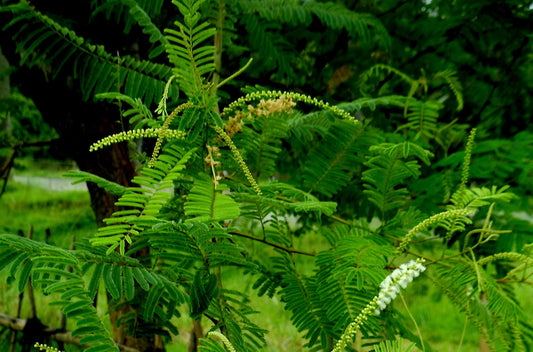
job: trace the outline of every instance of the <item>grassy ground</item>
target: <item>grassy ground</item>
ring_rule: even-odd
[[[10,181],[5,192],[0,199],[0,233],[7,233],[16,234],[20,232],[26,234],[33,226],[33,238],[39,241],[46,241],[46,232],[50,233],[50,243],[68,248],[72,236],[78,239],[96,231],[95,218],[90,206],[90,199],[87,192],[79,191],[59,192],[48,190],[36,186],[16,184]]]
[[[94,216],[90,208],[90,200],[87,192],[79,191],[59,192],[34,186],[17,184],[12,181],[0,199],[0,233],[27,233],[29,228],[33,226],[34,240],[45,241],[47,230],[51,235],[49,242],[64,247],[68,247],[72,236],[78,239],[91,235],[95,230]],[[434,351],[479,351],[479,335],[473,324],[465,323],[465,316],[458,312],[447,298],[439,294],[429,281],[421,277],[412,284],[404,294],[406,301],[406,307],[399,298],[394,303],[404,317],[409,321],[405,324],[415,327],[408,315],[413,316],[427,345]],[[256,297],[252,294],[252,306],[258,311],[256,318],[260,326],[269,331],[266,337],[267,345],[262,352],[295,351],[305,351],[305,342],[290,322],[290,314],[283,309],[283,304],[276,298]],[[14,316],[18,293],[14,287],[5,286],[5,273],[0,272],[0,312]],[[36,298],[39,317],[47,324],[57,326],[61,316],[54,308],[48,306],[49,298],[38,294]],[[171,352],[179,352],[187,350],[191,320],[185,318],[177,322],[180,333],[167,348]],[[57,177],[65,171],[57,168],[47,171],[46,165],[40,165],[36,168],[29,163],[18,171],[18,175]],[[251,291],[251,281],[243,277],[241,273],[229,273],[226,281],[229,288],[238,289],[247,293]],[[530,299],[533,292],[527,288],[518,291],[519,297],[524,300]],[[29,313],[29,305],[24,300],[22,317]],[[533,307],[529,305],[527,314],[533,317]],[[105,301],[99,309],[105,316]],[[183,307],[182,316],[187,317],[187,308]],[[203,320],[204,328],[208,327],[208,322]],[[306,243],[299,246],[303,248],[311,243]],[[313,243],[314,248],[320,244]]]

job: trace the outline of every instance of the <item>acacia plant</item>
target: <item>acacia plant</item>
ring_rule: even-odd
[[[154,44],[154,57],[165,53],[172,67],[162,86],[139,74],[134,59],[121,58],[117,79],[126,89],[115,91],[109,81],[115,59],[100,47],[92,46],[24,2],[11,6],[17,16],[10,26],[28,18],[44,22],[53,34],[26,36],[32,50],[57,34],[87,49],[75,60],[92,74],[84,76],[84,93],[119,103],[130,128],[97,141],[90,147],[93,154],[125,140],[136,148],[135,141],[153,139],[152,149],[136,156],[142,165],[129,187],[81,171],[68,174],[78,182],[89,181],[118,196],[117,210],[93,236],[68,250],[7,234],[0,236],[0,267],[9,269],[9,277],[22,291],[28,282],[55,298],[54,302],[73,322],[73,332],[91,352],[117,350],[116,342],[92,303],[99,290],[105,290],[110,311],[117,314],[113,323],[133,338],[149,338],[153,345],[130,344],[141,351],[163,348],[157,340],[179,334],[176,325],[182,305],[194,321],[201,351],[254,351],[266,344],[260,316],[250,307],[248,293],[227,288],[227,273],[246,275],[254,282],[252,294],[279,297],[291,315],[291,322],[305,338],[309,350],[358,350],[363,345],[382,342],[375,350],[399,350],[395,339],[400,336],[430,350],[423,338],[390,302],[400,289],[421,272],[456,305],[478,329],[482,340],[494,351],[525,351],[533,345],[529,326],[512,288],[514,283],[527,282],[532,259],[529,245],[516,245],[505,249],[497,239],[509,233],[491,220],[497,207],[514,199],[507,185],[492,186],[469,184],[476,129],[470,131],[462,152],[445,159],[452,145],[461,142],[466,127],[450,123],[439,125],[438,117],[445,102],[460,110],[463,105],[463,90],[453,70],[437,71],[432,78],[445,83],[429,85],[430,79],[415,79],[388,65],[373,66],[360,77],[361,90],[368,91],[380,82],[380,74],[397,75],[410,86],[403,94],[367,96],[337,106],[301,93],[242,86],[242,96],[229,102],[223,88],[259,60],[245,60],[233,74],[220,78],[222,36],[234,22],[224,25],[225,3],[202,0],[173,0],[180,13],[173,25],[162,32],[131,1],[123,1]],[[262,11],[263,18],[308,23],[314,16],[327,25],[361,36],[382,35],[386,46],[388,37],[376,18],[346,14],[340,4],[289,1],[282,7],[262,7],[259,1],[227,2],[247,15]],[[396,131],[388,131],[361,112],[382,108],[395,109],[405,118]],[[289,69],[278,61],[280,80],[289,80]],[[152,75],[159,74],[156,64],[148,63],[141,70]],[[452,92],[455,101],[436,100],[439,92]],[[302,269],[301,263],[312,257],[312,271]],[[47,59],[45,54],[24,59],[37,61]],[[245,27],[258,26],[249,15]],[[152,112],[149,105],[154,98],[160,102]],[[57,39],[58,52],[69,49]],[[312,238],[314,249],[302,246]],[[351,338],[357,333],[361,338],[356,345]]]

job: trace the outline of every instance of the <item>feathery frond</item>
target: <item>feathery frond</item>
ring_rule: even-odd
[[[329,197],[335,194],[351,179],[352,175],[349,171],[353,165],[361,163],[362,159],[359,153],[365,150],[368,146],[368,140],[364,136],[362,127],[346,121],[339,121],[332,125],[324,139],[309,153],[303,174],[304,186],[308,193],[317,192],[325,195]]]
[[[238,217],[240,212],[238,204],[227,194],[223,194],[230,189],[223,183],[216,183],[206,175],[201,174],[195,179],[193,187],[188,195],[187,200],[184,206],[185,216],[194,216],[187,221],[211,222],[215,222],[227,220],[232,220]]]
[[[144,126],[148,126],[152,128],[160,127],[155,124],[153,116],[150,110],[143,102],[140,98],[133,98],[124,94],[116,92],[110,92],[97,94],[95,96],[96,99],[105,99],[116,100],[120,103],[124,102],[128,104],[131,108],[123,111],[122,114],[125,118],[129,118],[129,122],[131,127],[137,129],[143,128]],[[121,104],[120,106],[122,109],[123,107]]]
[[[412,343],[408,346],[404,348],[402,345],[402,340],[385,340],[387,341],[383,341],[378,344],[373,346],[375,352],[409,352],[415,347],[415,343]]]
[[[210,27],[209,22],[201,22],[200,18],[199,8],[206,0],[173,0],[173,4],[176,5],[184,17],[183,22],[175,21],[174,24],[179,29],[165,29],[166,37],[169,43],[166,47],[166,51],[170,61],[174,66],[173,70],[175,75],[180,78],[182,89],[191,99],[193,97],[205,88],[204,76],[213,72],[214,68],[214,46],[205,44],[206,40],[213,38],[216,32],[216,28]]]
[[[350,322],[354,320],[377,292],[376,289],[386,276],[383,270],[387,263],[387,256],[391,254],[390,247],[378,245],[369,239],[358,237],[352,237],[341,240],[333,251],[322,251],[317,257],[316,266],[320,268],[317,274],[318,278],[318,290],[319,296],[324,298],[324,302],[329,301],[326,313],[329,320],[335,322],[332,332],[332,336],[340,336],[345,328]],[[373,335],[372,331],[377,332],[379,328],[378,319],[370,318],[364,327],[365,335]]]
[[[411,91],[413,86],[418,87],[418,81],[410,77],[401,71],[391,66],[382,64],[378,64],[373,66],[364,72],[360,76],[360,82],[361,92],[366,96],[365,92],[371,78],[375,76],[379,76],[378,79],[382,80],[381,76],[385,74],[393,74],[399,77],[403,81],[409,85]],[[412,97],[411,93],[408,97]]]
[[[272,114],[267,117],[259,117],[254,119],[252,123],[253,128],[248,128],[234,137],[234,142],[238,145],[241,150],[246,150],[245,159],[254,177],[260,181],[271,178],[275,174],[277,158],[281,151],[282,141],[287,135],[287,128],[286,117],[284,113]]]
[[[250,203],[254,208],[258,203],[272,211],[275,209],[282,211],[293,211],[297,213],[302,212],[315,212],[322,213],[329,216],[335,212],[337,204],[335,202],[321,201],[309,193],[306,193],[288,184],[277,182],[273,182],[262,186],[263,195],[259,196],[246,193],[237,193],[233,194],[233,198],[240,203]]]
[[[120,196],[127,191],[127,187],[124,186],[87,172],[76,170],[70,170],[62,176],[68,177],[74,179],[73,184],[77,184],[83,182],[92,182],[101,188],[116,196]]]
[[[239,5],[242,9],[241,22],[246,28],[250,36],[250,44],[252,48],[259,51],[259,55],[263,58],[265,69],[270,70],[277,69],[277,75],[286,79],[294,79],[293,63],[298,58],[298,54],[286,39],[277,32],[279,22],[294,26],[308,26],[312,21],[314,17],[327,27],[334,30],[345,30],[353,38],[357,38],[364,42],[368,42],[374,39],[385,49],[390,46],[390,38],[385,28],[379,19],[370,14],[355,12],[338,3],[328,2],[291,0],[287,1],[275,0],[239,0]]]
[[[282,276],[280,295],[285,303],[285,308],[292,313],[291,320],[294,326],[301,332],[305,331],[305,337],[308,341],[307,346],[314,346],[319,341],[323,348],[327,348],[328,344],[327,331],[330,331],[333,323],[328,321],[325,317],[325,308],[321,303],[317,291],[317,283],[315,278],[311,278],[303,277],[296,271],[289,255],[285,253],[280,253],[281,256],[273,257],[275,270],[280,271]]]
[[[1,235],[0,240],[0,263],[2,268],[8,267],[10,277],[17,277],[19,291],[24,290],[30,278],[35,287],[43,287],[46,293],[60,296],[54,303],[59,306],[66,316],[77,322],[76,327],[72,333],[73,337],[83,335],[79,343],[92,345],[86,351],[96,351],[100,350],[113,351],[118,351],[118,348],[98,315],[88,291],[87,286],[83,278],[85,272],[82,268],[82,264],[75,254],[70,251],[51,246],[14,235]]]
[[[377,106],[387,106],[404,107],[408,98],[404,96],[396,95],[390,95],[392,96],[372,97],[363,97],[350,102],[338,104],[337,107],[343,110],[350,111],[361,110],[364,108],[368,108],[372,111],[376,110]]]
[[[22,1],[17,4],[6,6],[4,11],[11,11],[15,17],[4,29],[10,29],[15,32],[14,39],[21,39],[18,46],[18,51],[23,52],[20,63],[27,63],[31,66],[51,67],[54,78],[68,62],[74,69],[75,77],[80,79],[84,99],[88,99],[97,93],[109,92],[114,85],[118,84],[124,88],[124,94],[137,98],[142,98],[146,105],[150,105],[155,97],[161,95],[167,80],[171,73],[171,69],[166,66],[146,61],[138,61],[131,57],[125,56],[117,58],[108,53],[103,46],[91,44],[71,30],[38,11],[26,2]],[[120,76],[115,75],[119,66]]]
[[[375,155],[369,157],[365,165],[370,168],[363,172],[362,180],[365,182],[363,185],[365,189],[363,193],[368,195],[369,200],[376,206],[384,217],[387,212],[405,205],[409,198],[407,189],[404,187],[398,187],[409,177],[418,178],[420,174],[419,170],[420,166],[416,160],[403,161],[402,159],[407,159],[411,157],[415,157],[422,161],[427,165],[431,164],[428,157],[432,157],[432,153],[413,143],[407,141],[399,144],[384,143],[370,147],[370,151]]]
[[[435,74],[432,79],[441,79],[445,80],[448,84],[450,89],[454,94],[457,101],[457,106],[456,110],[459,111],[463,110],[464,105],[462,89],[462,86],[459,80],[456,76],[457,72],[452,70],[445,70]]]
[[[149,41],[154,44],[158,43],[158,45],[150,51],[149,58],[152,59],[164,52],[164,48],[169,42],[159,29],[152,21],[148,11],[147,11],[135,0],[121,0],[122,3],[128,7],[130,16],[135,20],[137,24],[143,28],[143,33],[149,35]],[[163,4],[162,0],[157,1],[151,1],[156,10],[151,12],[155,13],[160,13]]]
[[[135,177],[132,181],[141,187],[128,187],[115,205],[127,207],[130,209],[115,212],[112,217],[105,220],[106,226],[102,227],[91,241],[94,245],[109,246],[107,253],[111,253],[118,247],[122,256],[125,252],[126,243],[132,244],[132,237],[138,235],[142,230],[151,226],[163,205],[171,198],[168,190],[173,188],[173,182],[180,177],[187,161],[194,155],[194,149],[184,154],[180,148],[169,145],[151,168],[146,167],[142,169],[140,175]]]
[[[454,263],[453,269],[444,269],[444,267],[436,267],[434,281],[448,296],[456,306],[465,312],[470,321],[474,323],[478,330],[492,350],[510,350],[515,336],[510,332],[518,330],[517,319],[521,314],[516,302],[513,298],[510,290],[505,291],[505,284],[498,284],[495,279],[473,261],[468,263]]]
[[[426,140],[430,140],[434,138],[438,130],[437,120],[439,116],[439,111],[444,107],[440,102],[432,100],[426,101],[419,101],[414,99],[410,99],[406,116],[408,122],[398,127],[397,131],[404,129],[408,129],[416,132],[414,139],[416,140],[422,137]]]
[[[165,38],[157,26],[152,22],[152,18],[161,12],[164,0],[113,0],[109,1],[101,0],[93,0],[93,5],[95,8],[92,13],[93,17],[102,11],[109,21],[113,14],[117,23],[122,17],[124,21],[124,33],[128,34],[135,23],[140,26],[144,34],[149,35],[149,42],[156,45],[150,52],[149,57],[151,59],[161,54],[164,50],[164,45],[167,43]]]

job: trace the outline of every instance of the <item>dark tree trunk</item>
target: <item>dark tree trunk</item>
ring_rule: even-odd
[[[52,152],[58,156],[72,158],[77,164],[80,170],[90,172],[114,182],[124,185],[129,185],[135,171],[126,142],[117,144],[95,152],[89,152],[90,145],[100,139],[114,133],[122,131],[122,127],[119,122],[119,112],[109,104],[83,101],[75,89],[71,89],[68,84],[69,76],[67,82],[53,81],[47,81],[42,73],[37,70],[19,70],[16,78],[23,93],[34,100],[45,121],[56,129],[60,137]],[[103,219],[110,216],[114,210],[115,197],[92,184],[88,184],[92,207],[100,226]]]

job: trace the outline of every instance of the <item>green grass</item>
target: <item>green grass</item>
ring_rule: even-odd
[[[79,191],[57,192],[46,190],[36,186],[22,185],[10,182],[5,192],[0,199],[0,233],[8,234],[27,233],[30,227],[33,227],[33,239],[45,242],[47,229],[51,235],[50,244],[68,248],[72,235],[77,239],[85,237],[95,232],[96,228],[95,218],[90,205],[90,198],[87,192]]]
[[[74,162],[70,160],[60,161],[52,159],[34,159],[30,157],[21,157],[14,160],[14,174],[21,176],[43,177],[56,178],[61,178],[66,171],[71,170],[76,166]]]
[[[479,351],[479,334],[476,328],[469,322],[465,322],[465,314],[458,311],[451,301],[443,294],[435,288],[430,280],[422,276],[411,283],[402,294],[407,305],[403,304],[401,297],[397,297],[394,302],[394,306],[402,315],[405,319],[405,325],[415,331],[415,326],[408,313],[411,314],[419,328],[426,347],[431,347],[432,350],[442,352],[470,352]]]

